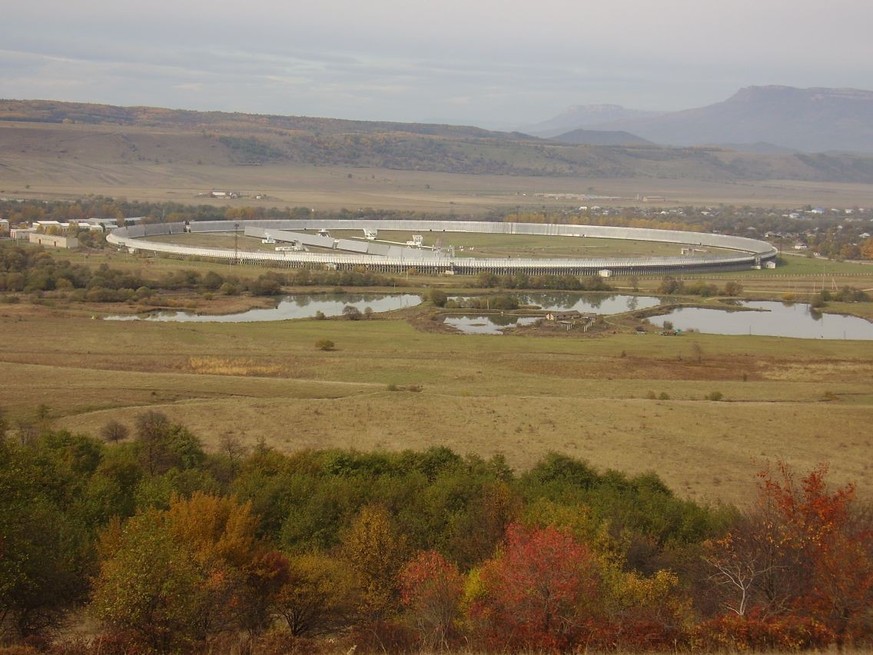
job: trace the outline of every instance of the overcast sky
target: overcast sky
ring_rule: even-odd
[[[448,122],[507,128],[546,120],[574,105],[610,103],[636,109],[686,109],[724,100],[743,86],[775,84],[803,87],[849,87],[873,90],[873,1],[869,0],[313,0],[251,0],[231,3],[220,0],[154,0],[132,3],[121,0],[7,0],[0,19],[0,98],[57,100],[373,120]]]

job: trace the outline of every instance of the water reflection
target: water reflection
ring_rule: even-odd
[[[857,317],[822,314],[806,304],[787,305],[770,301],[738,301],[729,303],[751,311],[731,311],[715,308],[680,308],[648,320],[661,327],[669,320],[675,328],[714,334],[735,335],[743,334],[805,338],[873,340],[873,323]],[[376,313],[416,306],[422,302],[418,294],[387,294],[379,295],[342,293],[338,294],[300,294],[284,297],[275,308],[257,309],[230,315],[200,315],[183,312],[161,312],[136,316],[123,315],[107,317],[108,320],[138,320],[180,322],[250,322],[313,318],[319,313],[325,316],[339,316],[349,304],[363,313],[368,309]],[[540,307],[544,311],[574,311],[607,315],[654,307],[661,303],[658,297],[623,295],[584,295],[560,292],[538,292],[515,295],[521,305]],[[466,334],[501,334],[506,327],[531,325],[538,317],[521,317],[510,315],[476,316],[472,315],[447,317],[445,323]],[[462,304],[466,297],[454,297],[449,299]]]
[[[530,325],[537,321],[539,317],[521,317],[509,315],[491,315],[487,316],[454,316],[445,318],[444,323],[456,329],[463,334],[476,334],[499,335],[505,328]]]
[[[353,306],[363,313],[368,308],[376,313],[416,306],[421,303],[421,297],[415,294],[390,294],[378,295],[356,294],[299,294],[285,297],[273,308],[249,310],[241,313],[224,315],[201,315],[184,312],[157,312],[142,316],[109,316],[106,320],[138,320],[180,322],[247,322],[274,321],[315,317],[319,312],[325,316],[340,316],[346,306]]]
[[[704,333],[728,335],[740,334],[804,338],[873,340],[873,323],[858,317],[821,313],[808,305],[799,303],[791,305],[769,301],[750,301],[739,303],[742,307],[757,311],[729,311],[712,308],[678,308],[664,315],[649,318],[653,324],[663,327],[665,321],[670,321],[677,330],[697,330]]]
[[[519,305],[536,306],[545,311],[568,311],[575,310],[581,313],[595,313],[603,315],[608,315],[655,307],[661,303],[660,298],[649,296],[617,295],[584,295],[562,292],[537,292],[526,294],[510,294],[518,299]],[[470,300],[477,300],[477,297],[458,296],[448,299],[462,306],[464,302]]]

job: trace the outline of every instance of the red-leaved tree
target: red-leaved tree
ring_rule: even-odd
[[[480,588],[470,607],[470,618],[484,646],[503,651],[536,650],[564,650],[587,639],[597,612],[600,578],[597,562],[588,547],[576,541],[570,533],[553,527],[528,529],[513,523],[508,528],[504,547],[495,558],[485,563],[479,575]]]
[[[722,590],[729,590],[725,597],[725,607],[738,617],[751,616],[757,621],[784,622],[786,617],[826,628],[816,631],[822,641],[833,641],[841,648],[846,642],[870,640],[873,627],[873,523],[869,514],[861,511],[856,499],[854,485],[848,484],[831,491],[827,483],[827,467],[822,465],[799,478],[783,463],[775,473],[768,471],[760,474],[758,509],[738,523],[724,539],[710,545],[707,561],[714,567],[713,579]]]
[[[400,573],[400,584],[401,600],[419,636],[421,647],[425,650],[448,649],[457,636],[456,624],[459,616],[460,603],[464,586],[464,580],[457,567],[435,551],[423,551],[404,566]]]
[[[846,641],[868,637],[870,613],[873,602],[873,526],[868,517],[859,512],[853,483],[831,491],[826,483],[827,467],[819,466],[798,481],[784,465],[779,478],[764,476],[764,491],[773,498],[783,518],[787,538],[803,555],[802,559],[808,566],[806,573],[809,584],[794,605],[798,611],[821,621],[833,631],[837,645],[842,646]]]

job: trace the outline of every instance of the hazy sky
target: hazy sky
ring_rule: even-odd
[[[231,3],[220,0],[155,0],[133,3],[122,0],[7,0],[0,19],[0,98],[51,99],[116,104],[376,120],[456,122],[492,127],[509,127],[546,120],[572,105],[610,103],[638,109],[684,109],[721,101],[746,85],[779,84],[802,87],[850,87],[873,90],[873,0],[601,0],[251,0]]]

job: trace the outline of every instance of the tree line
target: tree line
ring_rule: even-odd
[[[46,292],[53,292],[74,301],[103,302],[146,301],[157,292],[182,290],[227,295],[246,293],[259,296],[280,295],[284,286],[327,286],[336,287],[353,286],[397,286],[398,280],[363,269],[338,271],[301,268],[286,272],[268,271],[252,279],[215,271],[177,270],[158,276],[146,276],[139,272],[115,269],[104,263],[93,269],[85,265],[58,258],[45,250],[12,244],[0,247],[0,292],[32,294],[38,296]]]
[[[615,471],[600,471],[575,458],[552,453],[525,472],[512,471],[501,457],[463,456],[443,447],[401,452],[311,451],[283,454],[262,444],[247,450],[231,435],[222,436],[214,452],[207,452],[196,434],[156,410],[139,414],[131,426],[113,420],[102,427],[101,439],[53,429],[44,421],[31,430],[0,428],[0,633],[7,653],[234,653],[243,639],[249,652],[336,652],[337,644],[367,652],[469,651],[509,653],[635,650],[794,650],[873,642],[873,515],[851,486],[831,487],[824,466],[799,474],[781,465],[758,475],[757,500],[747,508],[705,506],[678,497],[653,473],[631,476]],[[92,640],[71,638],[64,627],[83,611],[100,626]]]
[[[45,250],[11,243],[0,247],[0,292],[40,295],[46,292],[61,294],[73,301],[108,302],[146,301],[159,291],[177,291],[181,290],[228,295],[248,294],[264,296],[279,295],[285,287],[391,287],[404,286],[406,281],[362,268],[347,270],[328,270],[303,267],[284,271],[269,271],[251,279],[215,270],[204,272],[189,269],[169,272],[159,276],[147,276],[139,272],[115,269],[104,263],[95,268],[73,263]],[[607,291],[612,289],[603,279],[595,276],[583,278],[569,275],[550,275],[530,276],[526,274],[504,275],[483,273],[476,277],[473,286],[484,288]]]

